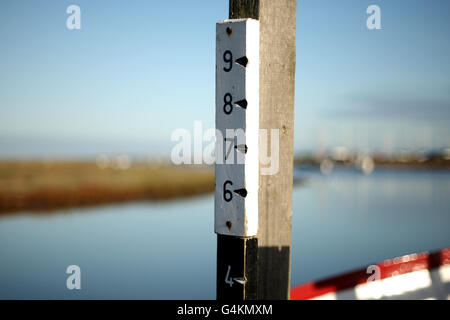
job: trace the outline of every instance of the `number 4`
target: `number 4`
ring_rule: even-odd
[[[225,279],[225,283],[226,283],[230,285],[231,288],[233,284],[233,278],[230,278],[229,276],[231,268],[231,264],[230,266],[229,264],[227,272]]]

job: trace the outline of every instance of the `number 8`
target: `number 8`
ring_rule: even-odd
[[[224,113],[228,115],[231,114],[233,108],[232,103],[232,97],[230,93],[226,93],[224,97],[224,108],[223,106]]]

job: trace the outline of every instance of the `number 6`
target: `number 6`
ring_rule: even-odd
[[[233,196],[231,191],[226,189],[227,184],[233,185],[234,184],[230,181],[228,180],[224,183],[223,188],[223,197],[226,202],[230,202],[231,201]]]

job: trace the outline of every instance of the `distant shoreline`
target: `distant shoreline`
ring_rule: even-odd
[[[82,162],[60,161],[54,162],[0,161],[0,215],[8,213],[23,211],[48,211],[68,208],[92,206],[133,201],[161,201],[189,197],[214,191],[214,171],[210,168],[202,168],[191,166],[174,166],[169,164],[147,163],[134,164],[125,170],[114,168],[100,168],[93,162]]]
[[[121,203],[133,201],[163,201],[186,198],[214,192],[214,172],[213,167],[187,165],[183,166],[177,166],[166,163],[134,163],[125,169],[98,166],[95,162],[71,161],[0,161],[0,215],[26,211],[33,212],[38,212]],[[388,170],[401,169],[450,169],[450,161],[443,163],[435,163],[431,165],[426,163],[389,163],[375,162],[375,168],[380,168]],[[320,169],[320,163],[313,161],[297,161],[293,164],[298,168],[305,167],[316,167]],[[334,165],[338,168],[354,168],[354,164],[336,161]],[[301,179],[297,179],[296,184],[301,183]]]
[[[374,168],[377,169],[395,170],[404,169],[409,169],[416,170],[420,169],[429,170],[450,170],[450,164],[435,164],[413,163],[374,163]],[[301,161],[301,162],[295,161],[294,167],[300,168],[305,167],[309,167],[320,168],[320,163],[306,162]],[[338,168],[359,168],[355,164],[339,162],[334,162],[334,166]]]
[[[305,166],[320,167],[324,162],[328,161],[339,167],[361,167],[361,166],[366,158],[372,163],[374,167],[389,169],[408,168],[415,169],[419,168],[428,169],[450,169],[450,160],[441,156],[437,156],[426,158],[413,157],[400,160],[396,159],[390,159],[374,156],[366,156],[359,158],[353,156],[345,159],[334,159],[331,157],[324,156],[320,157],[315,157],[310,156],[306,157],[296,157],[294,161],[294,166]]]

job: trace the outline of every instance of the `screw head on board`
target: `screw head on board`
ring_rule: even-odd
[[[232,226],[232,222],[231,221],[227,221],[226,224],[226,225],[228,228],[230,230]]]
[[[227,35],[230,36],[232,32],[232,28],[231,27],[227,27],[226,30]]]

